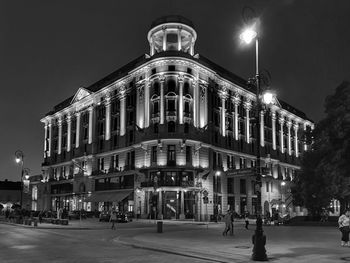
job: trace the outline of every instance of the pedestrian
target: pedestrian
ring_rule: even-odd
[[[115,224],[117,220],[117,215],[115,211],[114,210],[111,214],[110,218],[110,222],[112,222],[111,230],[112,228],[112,230],[116,230]]]
[[[227,214],[224,216],[225,228],[222,234],[225,236],[227,236],[227,234],[231,229],[231,215],[230,210],[227,210]]]
[[[341,246],[350,246],[349,239],[350,226],[349,228],[350,220],[350,212],[348,209],[345,213],[340,216],[338,220],[339,228],[342,234],[341,242]]]
[[[235,212],[231,211],[231,222],[230,235],[233,236],[234,234],[234,213]]]
[[[40,225],[42,223],[43,217],[43,213],[41,210],[38,215]]]
[[[248,229],[249,223],[248,212],[246,212],[245,215],[245,228]]]

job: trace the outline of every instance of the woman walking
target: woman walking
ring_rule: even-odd
[[[341,242],[341,246],[350,246],[349,239],[350,226],[349,228],[350,220],[350,211],[347,210],[345,213],[340,216],[338,220],[339,228],[342,234]]]
[[[228,210],[226,215],[224,216],[225,228],[223,232],[223,235],[226,236],[227,236],[227,234],[231,229],[231,225],[232,227],[231,222],[232,222],[231,219],[231,214],[230,210]]]
[[[117,215],[115,211],[113,211],[110,217],[110,222],[112,222],[112,226],[111,229],[114,230],[116,229],[115,224],[117,220]]]

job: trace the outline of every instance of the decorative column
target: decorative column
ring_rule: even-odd
[[[178,43],[178,51],[181,51],[182,46],[181,45],[181,29],[180,27],[177,31]]]
[[[126,89],[125,87],[121,87],[120,90],[120,95],[121,93],[120,100],[120,136],[124,136],[126,132],[126,101],[125,103],[126,97]]]
[[[183,113],[184,115],[183,106],[183,91],[184,81],[184,77],[181,75],[178,76],[179,88],[179,103],[178,112],[179,120],[179,124],[183,124]]]
[[[194,127],[198,127],[199,111],[199,102],[198,85],[198,79],[196,76],[195,80],[192,81],[193,91],[194,96],[193,99],[193,123]]]
[[[262,110],[260,113],[260,144],[262,147],[265,145],[264,130],[265,132],[264,125],[264,113]]]
[[[136,122],[139,128],[140,126],[141,130],[144,126],[144,89],[144,85],[142,84],[140,85],[138,85],[136,89],[137,89],[136,102]]]
[[[234,110],[235,108],[234,115],[234,128],[235,140],[239,140],[239,130],[238,119],[239,117],[238,106],[240,102],[239,98],[237,95],[234,99]]]
[[[285,121],[283,116],[279,118],[280,128],[280,147],[281,153],[284,153],[284,138],[283,129],[284,121]]]
[[[250,141],[250,118],[249,114],[251,107],[251,103],[248,99],[244,104],[244,105],[246,112],[245,124],[246,126],[246,141],[249,145]]]
[[[220,131],[221,135],[225,137],[226,133],[226,116],[225,101],[227,97],[227,92],[226,87],[224,87],[219,91],[219,95],[221,99],[221,106],[220,123]]]
[[[52,139],[52,122],[53,121],[49,120],[48,127],[48,134],[49,132],[48,141],[48,157],[52,156],[51,155]]]
[[[82,113],[78,112],[76,114],[76,140],[75,147],[77,148],[79,147],[80,131],[80,120],[81,114]]]
[[[89,126],[88,131],[88,144],[91,144],[92,142],[92,138],[93,122],[93,106],[90,106],[88,110],[89,112],[89,124],[88,128]]]
[[[106,98],[105,99],[106,114],[105,123],[105,140],[110,140],[111,134],[111,101],[110,94],[107,94]]]
[[[184,202],[184,190],[181,190],[181,203],[180,214],[180,218],[179,218],[180,220],[185,219],[185,215]]]
[[[62,120],[61,115],[58,120],[58,154],[61,154],[62,144]]]
[[[167,37],[167,31],[165,27],[163,30],[163,51],[166,51]]]
[[[70,112],[67,116],[67,152],[70,152],[71,148],[71,116]]]
[[[273,150],[276,150],[276,114],[273,110],[271,113],[272,125],[272,146]]]
[[[150,115],[150,109],[149,105],[150,97],[150,82],[151,81],[147,80],[145,82],[145,98],[144,109],[145,119],[144,124],[145,122],[145,128],[149,127],[149,122],[150,118],[149,113]]]
[[[160,78],[160,84],[161,82],[160,89],[160,124],[164,124],[164,88],[165,78],[166,77],[162,76]]]
[[[292,154],[291,143],[291,129],[292,123],[291,119],[288,119],[287,123],[285,124],[287,124],[287,128],[288,134],[287,133],[288,139],[288,146],[287,144],[288,150],[288,154],[290,155]]]
[[[293,128],[294,126],[294,134],[295,154],[296,157],[299,157],[298,141],[298,134],[299,124],[296,122],[295,121]]]
[[[200,96],[199,94],[200,99],[199,106],[199,111],[201,114],[200,118],[199,119],[199,127],[201,128],[205,127],[208,123],[208,111],[207,92],[207,84],[200,84],[199,86]]]
[[[47,146],[48,137],[47,139],[48,135],[47,137],[48,133],[48,122],[45,122],[44,129],[44,158],[46,157],[46,153],[48,149],[47,150],[48,146],[47,148],[48,144]]]
[[[194,44],[193,37],[191,37],[190,48],[190,55],[192,55],[193,57],[194,53]]]
[[[150,55],[153,56],[155,52],[154,44],[154,40],[152,35],[150,45]]]
[[[306,139],[304,139],[304,151],[307,151],[307,146]],[[307,129],[307,125],[305,122],[303,126],[304,133],[304,135]]]

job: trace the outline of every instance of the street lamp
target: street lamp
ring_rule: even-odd
[[[20,206],[22,209],[22,201],[23,195],[22,197],[23,188],[23,184],[24,168],[24,154],[21,150],[17,150],[15,153],[15,159],[16,163],[21,165],[21,175],[20,180],[21,178],[20,196]]]
[[[273,101],[273,95],[270,91],[266,91],[263,93],[261,93],[260,88],[259,59],[259,39],[257,29],[258,20],[256,18],[255,23],[251,26],[247,28],[240,34],[240,38],[244,43],[249,44],[255,39],[256,59],[256,72],[255,76],[256,90],[256,97],[257,105],[255,113],[255,119],[257,124],[256,149],[256,172],[257,208],[257,213],[256,228],[255,233],[253,236],[253,241],[254,245],[253,250],[252,259],[256,261],[267,261],[266,248],[265,250],[266,237],[263,233],[262,222],[262,214],[261,195],[262,175],[261,166],[260,143],[261,134],[260,133],[260,123],[259,119],[261,110],[263,110],[262,103],[267,104],[271,104]]]

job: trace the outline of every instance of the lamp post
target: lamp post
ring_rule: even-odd
[[[218,178],[220,175],[220,171],[216,171],[215,174],[215,185],[214,198],[215,212],[216,212],[215,217],[215,221],[217,224],[218,220],[218,216],[219,212],[218,205]]]
[[[259,122],[260,112],[263,110],[262,103],[270,104],[273,100],[273,94],[269,92],[261,93],[260,86],[259,61],[259,41],[258,34],[256,29],[258,20],[255,20],[255,23],[251,26],[245,29],[240,35],[240,39],[247,44],[250,44],[255,38],[256,68],[255,78],[256,94],[256,104],[255,118],[257,126],[256,137],[256,167],[255,174],[256,180],[257,202],[257,213],[256,228],[255,233],[252,238],[254,246],[253,249],[252,259],[256,261],[267,261],[266,248],[265,250],[266,237],[263,233],[262,222],[262,213],[261,196],[262,176],[261,165],[260,142],[261,137],[260,130],[260,120]]]
[[[24,167],[24,154],[21,150],[17,150],[15,153],[15,159],[16,163],[21,165],[21,175],[20,180],[21,178],[20,197],[20,205],[22,209],[23,187],[23,183]]]

